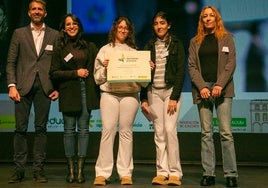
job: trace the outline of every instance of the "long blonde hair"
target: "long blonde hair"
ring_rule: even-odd
[[[195,38],[198,44],[201,44],[204,39],[205,35],[207,34],[205,29],[203,19],[204,11],[209,8],[212,10],[215,15],[215,23],[216,21],[215,30],[215,37],[219,40],[220,40],[224,37],[223,36],[227,34],[228,32],[225,28],[223,22],[223,21],[219,12],[215,7],[211,6],[205,6],[201,11],[199,18],[197,30],[197,36],[196,34]]]

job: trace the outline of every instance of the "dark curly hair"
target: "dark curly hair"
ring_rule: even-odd
[[[131,47],[135,49],[137,49],[137,47],[135,43],[134,24],[133,26],[132,22],[127,17],[121,16],[119,17],[117,17],[114,21],[110,31],[109,34],[108,38],[108,42],[113,44],[114,47],[115,43],[115,37],[117,30],[119,24],[123,21],[125,21],[127,25],[128,29],[128,35],[125,41],[126,44]]]

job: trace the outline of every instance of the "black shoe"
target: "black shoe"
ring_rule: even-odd
[[[48,180],[44,174],[45,173],[35,173],[34,176],[34,181],[40,183],[47,183],[48,181]]]
[[[229,187],[237,187],[237,178],[235,177],[227,177],[226,180],[226,186]]]
[[[201,186],[210,186],[215,184],[215,177],[213,176],[203,176],[200,183]]]
[[[9,183],[16,183],[21,182],[24,178],[24,173],[23,172],[15,171],[14,173],[10,178],[8,182]]]

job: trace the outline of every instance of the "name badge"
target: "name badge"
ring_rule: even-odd
[[[165,50],[167,51],[165,51],[162,53],[161,53],[160,57],[163,58],[167,57],[169,55],[169,51]]]
[[[53,51],[53,45],[46,45],[45,50],[49,51]]]
[[[223,52],[229,52],[229,48],[227,46],[223,46],[222,51]]]
[[[69,62],[69,60],[74,56],[70,53],[63,59],[67,62]]]

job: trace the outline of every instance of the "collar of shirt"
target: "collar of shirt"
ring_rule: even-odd
[[[40,30],[38,30],[34,27],[32,23],[29,25],[31,26],[31,30],[36,32],[39,33],[40,33],[45,30],[45,26],[44,22]]]
[[[36,27],[35,29],[32,23],[31,24],[32,33],[33,37],[35,46],[37,54],[39,55],[39,51],[40,52],[43,41],[44,35],[45,24],[42,25],[41,29],[37,30]]]
[[[170,44],[171,40],[171,39],[170,35],[167,39],[163,40],[159,38],[157,38],[156,43],[157,41],[159,45],[160,44],[162,43],[163,44],[164,43],[166,48],[168,48]]]

